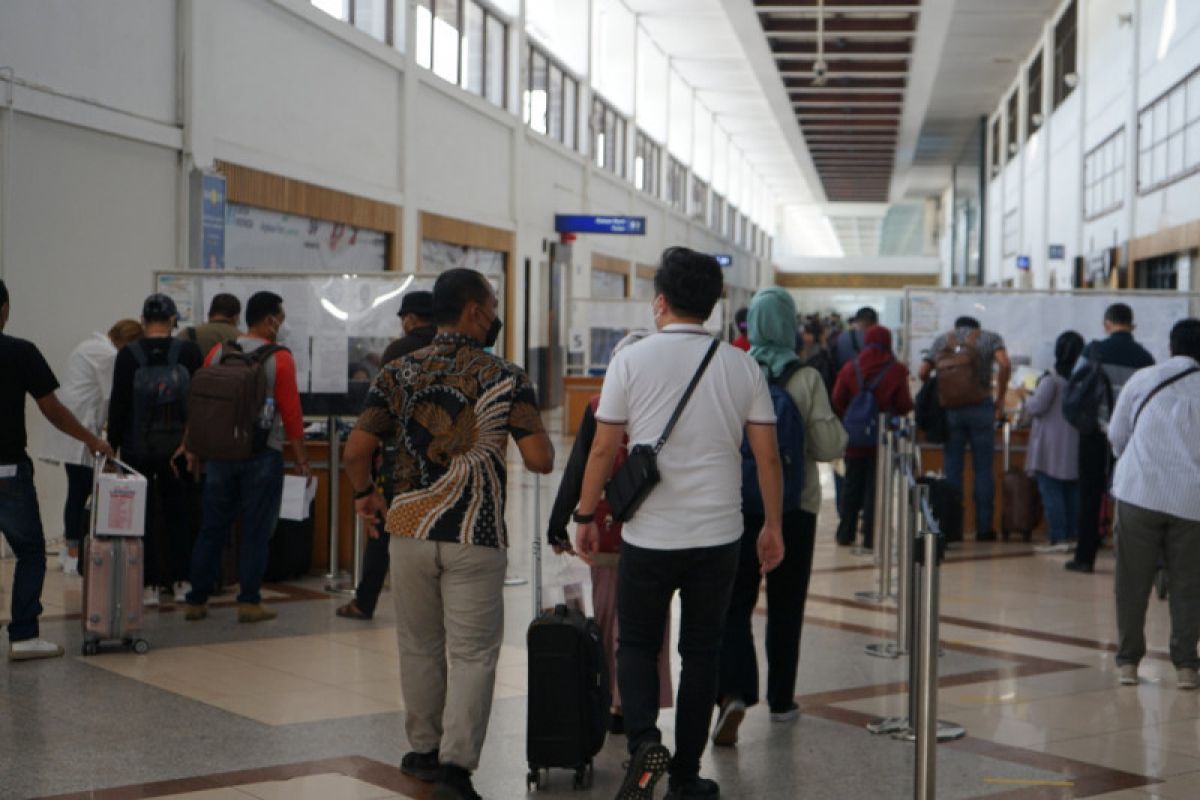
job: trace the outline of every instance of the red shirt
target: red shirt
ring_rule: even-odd
[[[736,338],[731,342],[732,346],[747,352],[751,349],[751,344],[747,335],[743,333]]]
[[[900,361],[893,361],[885,367],[888,361],[879,359],[879,354],[865,349],[857,359],[865,381],[869,383],[886,367],[887,372],[873,391],[879,411],[890,416],[901,416],[910,412],[914,407],[908,383],[909,370]],[[844,416],[851,402],[860,389],[855,369],[855,361],[843,365],[837,376],[831,399],[833,410],[840,417]],[[874,455],[876,448],[847,448],[846,457],[862,457]]]
[[[275,362],[274,396],[277,410],[283,423],[285,439],[290,440],[301,440],[304,436],[303,414],[298,389],[294,359],[290,351],[284,349],[275,352],[271,357]],[[205,357],[204,366],[211,366],[213,359],[223,345],[219,344],[212,348]],[[247,336],[242,338],[254,339],[265,342],[257,337]]]

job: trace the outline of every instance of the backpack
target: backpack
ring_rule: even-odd
[[[1082,363],[1071,373],[1063,399],[1063,414],[1068,423],[1086,436],[1101,431],[1101,420],[1114,405],[1115,395],[1111,381],[1099,358],[1093,358],[1094,342],[1088,346],[1081,357]]]
[[[874,449],[878,444],[879,427],[878,423],[879,409],[875,391],[895,362],[894,358],[888,361],[869,384],[864,381],[860,365],[856,359],[853,364],[859,390],[852,399],[843,418],[842,423],[848,434],[847,447]]]
[[[198,371],[192,380],[189,401],[190,415],[187,433],[187,449],[202,460],[246,460],[265,449],[270,430],[260,427],[260,415],[268,397],[267,360],[276,353],[287,348],[272,344],[264,345],[248,355],[235,344],[222,345],[219,356],[213,364]]]
[[[170,460],[182,442],[187,422],[187,403],[191,377],[187,368],[178,362],[183,342],[172,339],[169,344],[165,363],[150,364],[146,350],[141,343],[132,344],[130,350],[138,365],[133,376],[132,401],[132,426],[122,447],[139,460],[161,461]]]
[[[858,329],[851,327],[839,333],[833,343],[834,373],[840,371],[844,364],[856,359],[861,351],[862,347],[859,337],[861,333]]]
[[[948,424],[945,410],[940,405],[937,388],[938,380],[937,376],[933,375],[922,385],[916,396],[914,413],[916,425],[925,435],[925,441],[932,444],[940,444],[946,442],[948,438]]]
[[[961,344],[954,332],[947,334],[943,348],[936,354],[934,363],[938,379],[938,398],[942,408],[954,408],[978,405],[990,398],[989,390],[978,382],[978,376],[982,369],[982,357],[976,346],[981,334],[980,330],[972,330]]]
[[[790,363],[778,379],[769,382],[768,386],[776,418],[776,431],[783,476],[783,511],[788,512],[799,508],[805,480],[805,432],[804,424],[796,404],[786,390],[787,382],[802,366],[798,361]],[[764,511],[756,464],[748,439],[744,437],[741,447],[742,465],[742,491],[743,511],[761,516]]]

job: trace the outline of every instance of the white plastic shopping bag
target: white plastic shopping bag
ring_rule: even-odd
[[[144,537],[145,517],[148,493],[148,483],[146,478],[119,461],[111,460],[123,471],[111,472],[100,471],[96,478],[96,496],[93,501],[97,503],[94,531],[94,535],[109,536]]]
[[[590,568],[576,556],[567,554],[556,555],[552,553],[545,562],[545,578],[543,586],[543,605],[545,609],[552,609],[561,604],[577,609],[586,616],[593,616]]]
[[[284,476],[284,480],[279,517],[283,519],[297,521],[303,521],[309,517],[312,503],[316,493],[316,479],[302,476],[289,474]]]

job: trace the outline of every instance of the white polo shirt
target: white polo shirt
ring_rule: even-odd
[[[623,526],[623,540],[642,548],[669,550],[726,545],[739,539],[742,533],[740,448],[746,424],[775,424],[773,406],[762,370],[750,355],[727,344],[720,345],[657,461],[661,479],[631,520]],[[676,324],[621,350],[608,366],[597,415],[598,422],[625,425],[631,445],[656,443],[713,340],[703,326]]]

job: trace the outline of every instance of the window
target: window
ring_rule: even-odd
[[[457,84],[459,79],[460,24],[459,11],[459,0],[433,0],[434,5],[433,24],[432,69],[435,74],[448,81]]]
[[[462,58],[460,86],[481,97],[484,93],[485,50],[485,13],[479,5],[468,0],[464,5],[465,21],[462,40]]]
[[[1006,117],[1007,133],[1006,137],[1007,145],[1006,161],[1010,161],[1017,153],[1020,147],[1019,114],[1019,87],[1012,92],[1007,103]]]
[[[693,176],[689,214],[694,219],[701,222],[707,223],[708,198],[708,185],[702,180]]]
[[[718,193],[713,192],[711,196],[710,213],[707,223],[707,225],[719,234],[725,233],[723,228],[726,221],[726,215],[725,210],[726,206],[724,197]]]
[[[488,100],[498,106],[504,107],[507,63],[507,25],[475,0],[416,0],[416,61],[419,66],[430,69],[440,77]],[[381,7],[385,2],[390,15],[403,15],[403,4],[394,0],[352,0],[356,11],[369,2]],[[396,26],[396,30],[402,31],[402,26]]]
[[[341,21],[349,23],[378,41],[399,47],[403,47],[403,37],[394,35],[395,25],[393,21],[397,14],[402,15],[404,8],[395,8],[395,0],[311,0],[312,5]]]
[[[620,177],[626,177],[625,153],[626,121],[614,108],[597,95],[593,95],[592,109],[590,119],[594,158],[596,166],[606,170]]]
[[[1073,0],[1056,23],[1054,33],[1054,77],[1053,106],[1056,110],[1072,92],[1078,83],[1078,77],[1076,60],[1077,16],[1077,1]]]
[[[638,130],[636,137],[636,146],[634,162],[634,185],[641,191],[655,197],[659,197],[659,187],[662,147]]]
[[[1197,70],[1139,111],[1138,134],[1138,192],[1144,194],[1178,180],[1200,170],[1200,70]]]
[[[688,173],[686,166],[672,155],[668,158],[667,175],[667,195],[666,200],[671,207],[681,212],[686,212],[686,192]]]
[[[993,178],[998,175],[1000,171],[1001,161],[1000,155],[1001,145],[1001,129],[1000,118],[999,116],[992,122],[991,137],[991,174]]]
[[[432,12],[432,6],[433,0],[417,0],[416,15],[416,52],[415,56],[417,64],[422,67],[428,69],[432,67],[433,19]]]
[[[491,14],[487,14],[485,26],[485,50],[484,97],[497,106],[504,107],[506,103],[506,87],[508,30],[504,22]]]
[[[738,213],[737,208],[733,206],[732,202],[728,202],[726,208],[726,222],[724,228],[725,236],[732,241],[738,241],[739,237],[738,226]]]
[[[1042,54],[1039,53],[1029,67],[1027,75],[1028,88],[1027,93],[1027,137],[1039,130],[1044,120],[1042,110],[1043,101],[1042,90],[1043,60]]]
[[[1123,126],[1085,155],[1084,160],[1084,219],[1093,219],[1123,206],[1125,181],[1125,158],[1126,142],[1125,129]]]
[[[1137,289],[1160,290],[1178,290],[1179,272],[1176,254],[1148,259],[1135,264],[1135,284]]]
[[[525,121],[534,130],[562,143],[572,149],[577,149],[576,126],[578,83],[563,68],[538,48],[527,46],[526,57],[529,67],[529,83],[525,92]]]
[[[1020,244],[1020,216],[1019,209],[1012,209],[1004,214],[1002,222],[1002,236],[1003,256],[1008,257],[1016,255]]]
[[[750,241],[748,220],[745,214],[738,213],[738,231],[737,242],[743,249],[747,249],[751,246]]]

